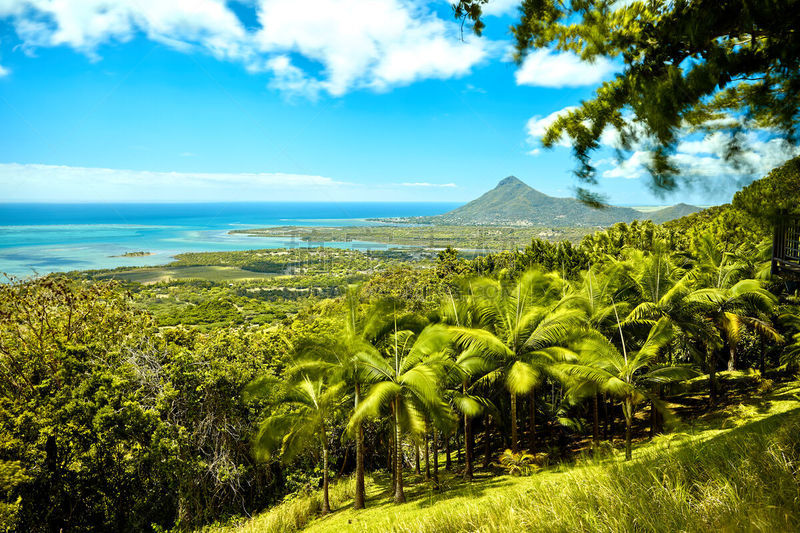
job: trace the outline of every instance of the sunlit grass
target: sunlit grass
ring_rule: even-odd
[[[96,275],[96,279],[114,279],[122,281],[132,281],[145,284],[176,280],[200,279],[217,282],[243,281],[275,277],[274,274],[255,272],[232,266],[170,266],[165,267],[141,267],[128,270],[116,270]]]
[[[304,526],[315,532],[376,531],[421,532],[478,531],[791,531],[800,521],[800,404],[797,399],[800,388],[796,382],[760,397],[754,397],[728,407],[691,424],[679,424],[674,431],[635,448],[633,461],[625,463],[620,452],[599,461],[586,457],[571,465],[557,466],[526,477],[479,475],[471,485],[446,475],[444,492],[434,491],[431,484],[409,478],[409,503],[398,506],[392,504],[387,480],[377,476],[369,482],[368,510],[351,510],[352,481],[335,484],[332,495],[333,514],[311,520],[319,509],[319,495],[301,497],[278,506],[231,532],[293,531]]]

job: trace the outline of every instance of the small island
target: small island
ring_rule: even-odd
[[[143,257],[155,255],[153,252],[145,251],[134,251],[132,252],[127,252],[120,255],[110,256],[111,257]]]

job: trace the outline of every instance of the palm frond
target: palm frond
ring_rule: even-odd
[[[541,381],[541,373],[535,368],[529,364],[521,361],[515,361],[511,366],[507,372],[505,381],[507,390],[514,394],[526,394]]]
[[[377,418],[380,414],[382,408],[389,405],[402,391],[402,387],[398,384],[391,381],[383,381],[370,386],[369,390],[365,397],[361,399],[359,404],[352,414],[348,423],[347,429],[349,433],[360,423],[367,419]]]

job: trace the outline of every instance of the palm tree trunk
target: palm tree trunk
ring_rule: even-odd
[[[323,499],[321,513],[323,515],[330,513],[329,494],[328,458],[328,449],[326,435],[323,427],[322,435],[323,441]]]
[[[395,398],[394,403],[395,431],[395,436],[396,454],[395,461],[396,477],[394,501],[396,503],[404,503],[406,499],[403,488],[403,481],[402,470],[403,468],[401,455],[402,451],[400,443],[401,437],[401,433],[399,417],[399,409],[397,404],[398,400]]]
[[[599,393],[595,393],[593,397],[593,444],[596,446],[599,442]]]
[[[488,469],[490,465],[491,449],[491,416],[487,416],[487,419],[485,424],[484,439],[484,457],[483,468]]]
[[[396,483],[396,469],[395,465],[396,451],[394,443],[395,438],[394,437],[395,433],[394,426],[394,420],[392,420],[390,424],[389,448],[388,451],[388,467],[392,477],[392,486],[394,487]]]
[[[436,488],[438,488],[439,482],[439,478],[438,473],[439,469],[438,454],[439,450],[438,437],[438,430],[434,427],[433,434],[433,473],[432,477]]]
[[[762,376],[763,377],[764,377],[765,371],[765,361],[764,344],[764,340],[763,336],[761,337],[760,338],[760,352],[759,369]]]
[[[365,469],[364,460],[363,437],[363,429],[360,421],[356,429],[356,488],[354,498],[354,508],[356,510],[365,508]],[[356,382],[355,387],[355,406],[357,407],[360,401],[360,384]]]
[[[471,420],[465,413],[464,418],[464,436],[465,458],[465,467],[463,476],[465,481],[471,481],[473,476],[472,448],[473,448],[471,425],[472,426]]]
[[[459,464],[464,464],[464,457],[462,445],[462,440],[460,437],[459,429],[457,429],[455,434],[456,452],[456,459]]]
[[[344,451],[344,455],[343,459],[342,464],[337,475],[337,479],[341,478],[347,465],[348,456],[349,452],[349,446],[345,446]]]
[[[451,452],[452,454],[451,447],[451,436],[447,435],[445,439],[445,444],[446,456],[445,460],[446,462],[445,467],[447,471],[452,471]]]
[[[425,481],[430,480],[431,475],[430,462],[429,436],[429,425],[427,419],[425,421],[425,438],[424,442],[425,460]]]
[[[474,446],[472,432],[472,420],[464,413],[464,430],[465,452],[465,460],[464,479],[467,481],[471,481],[473,476],[473,450]],[[462,382],[462,392],[466,395],[466,382]]]
[[[420,475],[420,460],[421,462],[419,445],[416,441],[414,444],[415,450],[415,474]]]
[[[717,387],[716,370],[716,350],[712,347],[709,351],[709,375],[710,397],[710,403],[713,408],[716,405],[718,393]]]
[[[536,446],[536,422],[535,413],[536,409],[535,400],[535,395],[536,391],[534,387],[530,393],[529,416],[529,449],[530,453],[534,453]]]
[[[632,406],[629,405],[627,399],[623,408],[625,419],[626,424],[625,443],[626,457],[626,461],[632,459],[632,414],[631,412]]]
[[[511,393],[511,415],[511,440],[512,450],[514,453],[518,453],[518,446],[517,423],[517,414],[516,395],[513,393]]]
[[[655,405],[651,400],[650,405],[650,438],[654,437],[656,433],[656,410]]]

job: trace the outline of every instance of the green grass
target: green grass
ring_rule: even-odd
[[[352,482],[348,480],[336,485],[332,494],[333,514],[314,519],[320,495],[299,496],[237,527],[219,529],[215,532],[296,531],[304,527],[313,532],[382,531],[412,532],[499,531],[796,531],[800,516],[800,385],[793,383],[763,394],[750,395],[688,424],[679,425],[674,432],[643,443],[634,450],[634,461],[625,463],[620,452],[602,460],[584,459],[524,477],[480,475],[471,485],[446,477],[446,490],[439,492],[409,476],[408,503],[399,506],[392,504],[386,479],[374,477],[369,481],[367,509],[356,512],[351,509]]]
[[[182,279],[199,279],[217,282],[222,281],[234,281],[253,280],[274,277],[274,274],[254,272],[231,266],[180,266],[168,267],[141,267],[128,270],[116,270],[94,276],[97,279],[114,279],[122,281],[131,281],[145,284]]]
[[[256,237],[293,237],[313,243],[352,240],[401,246],[414,246],[424,248],[443,248],[449,246],[459,249],[470,250],[508,250],[529,245],[534,237],[554,242],[569,240],[576,244],[582,237],[593,232],[592,228],[535,226],[529,227],[434,225],[423,226],[407,225],[381,225],[377,226],[336,227],[309,227],[291,226],[268,228],[234,230],[230,233],[247,234]]]

